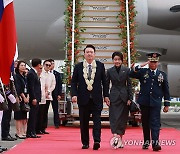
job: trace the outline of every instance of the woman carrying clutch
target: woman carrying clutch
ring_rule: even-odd
[[[131,81],[128,75],[129,73],[129,68],[123,65],[123,56],[121,52],[115,52],[112,54],[112,58],[114,65],[114,66],[108,69],[107,72],[107,82],[109,87],[110,85],[110,81],[112,86],[110,90],[110,94],[109,96],[110,100],[109,113],[110,126],[113,137],[111,141],[112,146],[115,148],[123,148],[122,136],[125,134],[125,131],[127,123],[129,110],[128,109],[128,105],[130,105],[133,96],[132,95]]]
[[[21,99],[20,106],[21,110],[16,112],[14,112],[14,117],[16,125],[16,137],[20,139],[24,139],[26,138],[27,122],[27,112],[23,110],[23,107],[25,103],[29,103],[29,96],[27,86],[27,82],[25,74],[26,68],[26,63],[23,61],[18,61],[18,62],[17,66],[15,70],[16,74],[14,76],[16,90],[18,95]]]

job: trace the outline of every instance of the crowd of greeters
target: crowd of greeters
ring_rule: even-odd
[[[1,81],[0,96],[0,108],[1,140],[4,141],[14,141],[18,139],[33,138],[41,138],[36,134],[50,134],[46,130],[48,123],[48,111],[50,103],[51,103],[54,115],[54,125],[57,130],[60,125],[58,106],[58,102],[61,98],[62,88],[62,78],[60,73],[54,70],[55,63],[53,59],[48,59],[43,62],[43,66],[41,59],[36,58],[31,60],[32,68],[29,70],[26,66],[26,62],[21,60],[15,61],[14,66],[14,70],[10,79],[10,83],[7,85],[3,85]],[[14,117],[16,129],[15,137],[10,136],[10,125],[12,112],[14,109]],[[7,148],[0,147],[0,152],[6,151]],[[7,108],[5,105],[7,102]]]

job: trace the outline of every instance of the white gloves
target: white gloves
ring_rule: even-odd
[[[16,103],[16,99],[11,93],[8,97],[12,104],[13,102],[13,104]]]
[[[5,99],[4,98],[0,93],[0,103],[3,103]]]

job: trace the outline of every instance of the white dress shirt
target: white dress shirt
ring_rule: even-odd
[[[52,92],[55,88],[56,82],[54,74],[46,71],[43,69],[40,77],[41,87],[41,89],[42,95],[40,104],[46,104],[46,100],[52,100]]]

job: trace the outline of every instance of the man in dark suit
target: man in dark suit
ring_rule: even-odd
[[[12,141],[17,140],[17,139],[11,136],[10,133],[10,127],[11,117],[12,113],[13,105],[16,101],[16,98],[14,97],[14,93],[13,80],[12,82],[13,77],[11,77],[10,82],[8,85],[4,85],[5,92],[6,98],[7,96],[8,109],[3,111],[2,124],[1,122],[2,134],[1,132],[2,140],[5,141]],[[2,88],[0,85],[0,89]]]
[[[39,78],[42,71],[41,59],[32,59],[32,67],[29,72],[27,76],[27,81],[29,92],[29,101],[30,109],[28,122],[27,129],[27,137],[30,138],[38,138],[41,136],[37,136],[36,133],[36,129],[37,115],[38,111],[39,103],[41,100],[41,89],[40,78]]]
[[[164,98],[164,106],[163,110],[164,112],[168,112],[168,108],[170,105],[169,99],[170,100],[169,88],[168,84],[167,75],[163,72],[157,69],[160,54],[158,53],[150,53],[149,55],[148,53],[149,61],[134,68],[134,64],[132,64],[130,75],[130,77],[136,78],[139,79],[141,85],[139,94],[137,102],[140,104],[141,111],[142,117],[142,121],[144,140],[143,149],[148,149],[148,148],[150,144],[150,134],[151,132],[152,145],[153,151],[157,151],[161,150],[161,146],[159,144],[160,119],[161,106],[163,96]],[[150,68],[141,68],[148,64]]]
[[[51,101],[54,115],[54,124],[55,128],[59,128],[60,124],[59,115],[58,106],[58,102],[61,98],[62,92],[62,78],[60,73],[55,70],[54,69],[55,63],[53,59],[48,59],[51,63],[51,68],[50,68],[52,73],[55,75],[56,83],[55,89],[54,89],[52,93],[53,101]]]
[[[74,103],[78,102],[81,133],[81,139],[82,145],[83,143],[82,149],[88,149],[89,147],[89,124],[90,114],[92,114],[93,124],[94,122],[93,131],[94,144],[93,149],[97,151],[100,147],[101,135],[101,112],[103,108],[103,103],[102,90],[103,92],[104,99],[107,103],[109,102],[108,93],[108,88],[106,81],[104,64],[98,61],[95,61],[95,47],[92,45],[87,45],[85,49],[84,50],[84,61],[79,63],[75,66],[72,78],[71,85],[71,90],[72,102]],[[102,89],[103,86],[103,91]]]

